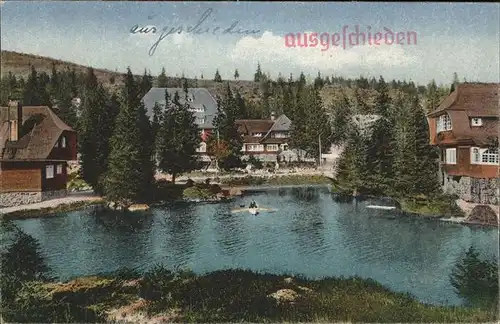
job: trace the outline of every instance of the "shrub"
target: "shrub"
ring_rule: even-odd
[[[186,188],[183,192],[183,197],[187,199],[208,199],[213,198],[214,194],[208,189],[200,188],[196,186],[194,187]]]

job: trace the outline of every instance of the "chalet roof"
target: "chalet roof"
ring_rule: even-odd
[[[19,140],[15,142],[9,142],[8,126],[7,107],[0,107],[0,160],[40,160],[47,159],[53,148],[56,142],[64,131],[75,132],[72,128],[67,125],[47,106],[24,106],[22,109],[22,125],[19,136]]]
[[[217,112],[217,102],[206,88],[188,88],[188,96],[189,104],[194,108],[202,109],[202,112],[193,112],[196,118],[205,118],[205,123],[198,125],[202,128],[208,129],[213,127],[213,120]],[[179,102],[183,105],[186,101],[184,91],[182,88],[151,88],[149,92],[142,99],[147,111],[147,114],[151,119],[153,115],[153,108],[156,103],[164,107],[165,105],[165,91],[166,89],[172,99],[177,91],[180,97]]]
[[[454,92],[444,99],[436,110],[429,113],[429,117],[433,117],[441,114],[445,111],[463,111],[470,117],[498,117],[499,113],[499,88],[500,84],[496,83],[461,83],[463,84],[458,84]]]
[[[273,120],[257,119],[251,120],[252,119],[248,119],[244,120],[236,120],[235,123],[238,127],[238,131],[243,134],[262,133],[262,137],[263,136],[268,133],[268,132],[271,128],[273,126],[274,122]]]
[[[433,118],[440,116],[446,112],[450,117],[452,124],[452,133],[454,138],[458,141],[465,141],[469,140],[478,145],[486,145],[490,143],[490,139],[498,137],[499,115],[499,84],[495,83],[464,83],[458,85],[455,91],[442,101],[439,107],[434,111],[428,114],[428,117]],[[482,127],[471,126],[471,118],[478,117],[482,118]]]

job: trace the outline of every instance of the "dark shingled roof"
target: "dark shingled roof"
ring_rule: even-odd
[[[67,125],[47,106],[25,106],[21,108],[23,113],[22,120],[22,125],[18,141],[14,142],[9,142],[7,107],[0,107],[0,160],[42,160],[47,159],[53,148],[56,142],[64,131],[74,132],[74,130]]]
[[[213,120],[217,112],[217,102],[206,88],[188,88],[188,98],[190,105],[194,108],[198,108],[205,111],[203,112],[193,112],[197,119],[205,118],[205,123],[198,125],[202,128],[208,129],[213,128]],[[144,96],[142,100],[147,110],[147,114],[151,119],[153,115],[153,108],[156,102],[160,105],[164,107],[165,103],[165,90],[167,90],[172,99],[177,91],[179,94],[181,104],[185,103],[185,96],[183,88],[151,88],[149,92]]]
[[[458,85],[454,92],[444,99],[436,110],[428,114],[428,117],[435,118],[447,112],[452,122],[452,131],[454,138],[460,141],[471,140],[478,145],[486,145],[490,143],[491,138],[498,138],[499,127],[499,94],[500,84],[496,83],[464,83]],[[483,125],[480,127],[471,126],[471,119],[476,117],[482,118]]]
[[[282,138],[271,138],[271,132],[284,132],[289,131],[291,127],[291,123],[290,119],[283,114],[279,116],[276,120],[255,119],[251,120],[236,120],[235,122],[238,126],[238,131],[243,135],[243,139],[244,143],[286,143],[288,139]],[[251,136],[252,133],[262,133],[262,136],[260,137]]]

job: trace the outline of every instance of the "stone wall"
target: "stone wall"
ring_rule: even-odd
[[[0,193],[0,207],[11,207],[20,205],[31,204],[42,201],[41,192],[10,192],[8,193]]]
[[[43,201],[67,196],[67,190],[56,190],[58,191],[34,192],[16,192],[0,193],[0,207],[10,207],[29,204],[37,203]]]
[[[448,176],[444,175],[444,179],[443,192],[450,194],[456,194],[459,198],[468,202],[497,205],[499,202],[499,194],[500,178],[485,179],[471,178],[472,177]]]
[[[43,201],[52,199],[65,197],[68,195],[68,191],[65,189],[61,190],[59,190],[42,192],[41,195],[41,200]]]

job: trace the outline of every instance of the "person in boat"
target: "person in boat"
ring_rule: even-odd
[[[256,205],[255,201],[252,201],[249,206],[249,208],[257,208],[257,203]]]

